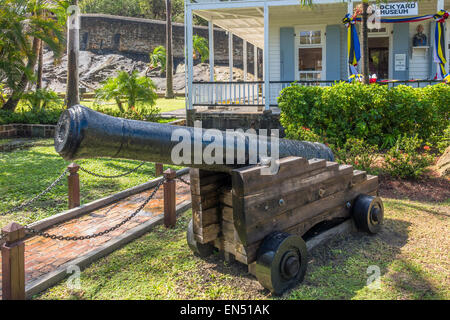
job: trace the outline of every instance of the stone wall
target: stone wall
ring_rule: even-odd
[[[16,137],[25,138],[53,138],[55,133],[55,125],[26,124],[9,124],[5,125],[0,125],[0,138],[18,138]]]
[[[120,53],[133,56],[138,59],[148,61],[148,54],[156,47],[161,45],[165,46],[165,30],[166,26],[164,21],[106,15],[102,14],[83,14],[81,17],[80,40],[80,49],[91,51],[98,53]],[[228,64],[228,35],[223,29],[215,29],[214,36],[215,60],[217,64]],[[184,25],[179,23],[173,23],[173,41],[174,61],[176,65],[184,60]],[[243,40],[234,36],[234,66],[242,68],[243,61],[242,57],[243,49]],[[198,26],[194,28],[194,33],[208,39],[208,27]],[[249,72],[253,72],[253,45],[248,44],[248,56]]]

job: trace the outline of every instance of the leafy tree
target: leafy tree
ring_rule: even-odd
[[[154,1],[142,0],[80,0],[80,6],[82,13],[100,13],[123,16],[138,17],[152,19],[165,20],[166,16],[166,7],[165,0],[152,0]],[[184,0],[172,0],[172,20],[178,22],[183,22],[184,18]]]
[[[96,96],[97,100],[109,100],[114,99],[116,102],[121,112],[125,112],[123,105],[122,100],[127,100],[128,110],[138,106],[136,104],[154,106],[157,98],[156,87],[151,79],[146,77],[139,77],[138,71],[134,70],[131,74],[125,71],[120,71],[116,78],[110,78],[104,82],[102,87],[96,91]]]
[[[208,41],[204,38],[200,36],[194,34],[193,39],[194,59],[196,59],[200,57],[202,62],[205,62],[209,57],[209,48]]]
[[[54,53],[56,59],[61,55],[64,45],[64,36],[63,32],[65,21],[64,16],[67,5],[67,1],[50,2],[39,0],[32,1],[22,0],[0,0],[0,29],[3,31],[0,34],[0,81],[4,81],[11,91],[8,101],[3,106],[4,110],[14,111],[20,98],[29,82],[35,79],[33,73],[37,60],[41,41],[47,45]],[[44,11],[53,13],[51,15],[41,15]]]

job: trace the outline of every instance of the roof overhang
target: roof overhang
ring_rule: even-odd
[[[217,26],[239,37],[260,48],[264,48],[264,12],[262,7],[246,7],[244,8],[216,9],[212,10],[194,10],[193,13],[209,21],[212,21]]]

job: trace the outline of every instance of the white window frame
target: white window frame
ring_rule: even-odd
[[[296,80],[300,80],[300,73],[314,73],[314,71],[299,71],[299,64],[298,66],[299,58],[299,49],[318,48],[322,48],[322,68],[321,75],[320,79],[322,80],[326,79],[326,33],[325,35],[326,29],[326,25],[312,25],[308,26],[295,26],[295,76]],[[306,31],[321,31],[321,44],[300,44],[300,33]]]

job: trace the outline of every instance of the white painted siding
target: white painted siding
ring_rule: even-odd
[[[298,6],[270,7],[270,22],[269,31],[270,51],[269,55],[270,71],[270,81],[280,81],[280,27],[287,27],[316,25],[342,25],[341,20],[347,12],[347,3],[338,3],[336,4],[318,5],[312,8],[305,8]],[[428,79],[430,71],[430,53],[426,52],[422,55],[418,52],[414,56],[411,48],[410,56],[409,77],[412,79]],[[341,55],[341,79],[347,79],[348,75],[347,54],[347,32],[343,25],[341,28],[341,49],[339,54]],[[423,0],[419,2],[419,15],[430,14],[436,12],[436,0]],[[424,27],[424,32],[429,38],[430,28],[430,21],[424,21],[410,24],[410,49],[412,46],[412,39],[416,32],[417,25],[421,23]],[[445,7],[450,8],[450,0],[445,0]],[[450,40],[450,32],[447,33]],[[392,50],[392,42],[390,45]],[[392,55],[389,60],[392,60]]]
[[[313,25],[338,25],[342,24],[341,20],[345,16],[347,9],[347,3],[339,3],[337,4],[332,4],[316,6],[313,8],[306,8],[299,6],[271,7],[270,12],[269,38],[270,44],[270,57],[269,61],[270,65],[270,81],[279,81],[281,76],[280,65],[280,28],[283,27],[308,26]],[[346,59],[346,37],[342,37],[345,42],[345,47],[341,46],[341,51],[343,51],[345,55],[341,60],[342,61],[341,70],[347,71],[345,63]],[[343,79],[347,78],[346,72]],[[323,59],[325,59],[325,51],[324,53]]]

